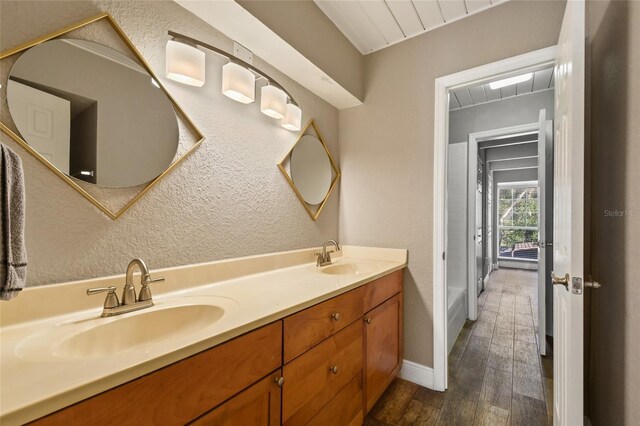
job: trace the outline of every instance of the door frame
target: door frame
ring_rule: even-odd
[[[467,278],[467,292],[468,318],[473,321],[477,320],[478,315],[477,304],[477,281],[479,277],[477,275],[477,268],[474,260],[476,255],[475,250],[474,230],[476,226],[476,195],[474,189],[477,185],[477,162],[472,164],[471,160],[468,160],[468,171],[467,232]],[[478,157],[478,143],[485,141],[522,133],[528,133],[539,130],[538,122],[526,124],[488,130],[469,134],[468,145],[468,158]],[[493,244],[498,240],[494,239]],[[487,237],[483,234],[483,238]],[[493,250],[493,246],[489,249]]]
[[[530,52],[435,79],[434,138],[434,169],[433,230],[433,342],[434,349],[433,358],[433,389],[443,392],[448,387],[447,380],[448,365],[447,358],[447,296],[446,288],[447,198],[446,178],[447,174],[447,156],[449,113],[448,91],[465,85],[482,82],[500,76],[514,75],[536,67],[555,64],[556,45]]]

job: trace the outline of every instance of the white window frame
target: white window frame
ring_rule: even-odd
[[[538,191],[539,195],[539,181],[522,181],[520,182],[501,182],[497,184],[497,191],[496,198],[497,202],[494,208],[495,208],[497,221],[495,245],[496,245],[497,261],[512,261],[517,262],[538,263],[538,259],[514,258],[500,256],[500,230],[504,229],[537,230],[539,234],[539,223],[537,227],[521,226],[504,226],[500,225],[499,213],[500,197],[500,188],[521,188],[525,187],[528,188],[535,187]],[[538,204],[538,210],[540,207],[538,202]]]

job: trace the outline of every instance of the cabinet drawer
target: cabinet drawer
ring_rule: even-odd
[[[285,379],[283,390],[283,425],[294,425],[305,424],[343,388],[356,376],[362,372],[363,356],[362,323],[357,321],[334,335],[285,366],[283,375]],[[330,371],[333,366],[337,367],[335,372]]]
[[[281,389],[276,382],[281,373],[279,369],[277,372],[268,376],[217,408],[206,414],[191,424],[191,426],[233,426],[237,425],[250,426],[278,426],[280,422]]]
[[[331,299],[288,317],[284,319],[284,362],[289,362],[306,351],[355,321],[362,316],[363,306],[364,288],[361,287]]]
[[[203,414],[282,366],[282,322],[278,321],[271,324],[127,383],[35,421],[36,425],[64,425],[81,424],[102,425],[125,424],[183,425]]]
[[[309,426],[323,426],[339,424],[347,426],[361,426],[363,423],[362,386],[362,374],[358,374],[315,416],[306,424]]]
[[[403,270],[399,270],[380,278],[370,283],[365,286],[364,312],[367,312],[374,308],[398,293],[402,291],[403,277]]]

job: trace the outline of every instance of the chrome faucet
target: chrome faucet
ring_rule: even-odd
[[[147,265],[142,259],[136,258],[129,263],[126,272],[126,278],[122,296],[121,304],[116,294],[116,287],[112,286],[108,287],[94,288],[86,290],[87,295],[91,295],[104,292],[108,292],[107,293],[101,317],[109,317],[150,307],[154,305],[149,285],[150,283],[164,281],[164,278],[151,279]],[[133,274],[137,266],[141,273],[141,290],[136,298],[135,286],[133,284]]]
[[[317,267],[330,265],[332,262],[330,254],[341,250],[339,244],[334,240],[327,240],[323,245],[321,253],[314,253],[317,257]],[[327,247],[329,244],[333,244],[336,250],[327,251]]]

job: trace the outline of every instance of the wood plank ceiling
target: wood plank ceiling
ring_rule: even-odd
[[[530,93],[551,89],[554,87],[553,67],[542,70],[535,71],[532,78],[528,81],[494,90],[490,88],[489,83],[455,89],[450,92],[449,107],[450,111],[468,107]]]
[[[361,53],[365,55],[481,11],[506,0],[313,0],[317,5]]]

